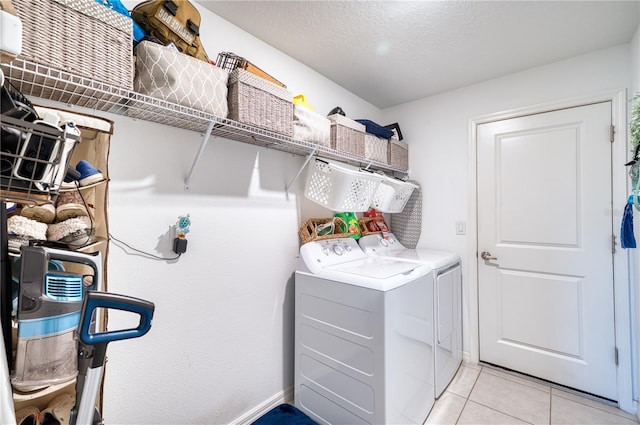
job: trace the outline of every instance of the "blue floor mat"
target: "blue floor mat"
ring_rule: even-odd
[[[317,425],[317,423],[312,420],[305,414],[295,407],[289,404],[282,404],[275,407],[255,421],[252,425]]]

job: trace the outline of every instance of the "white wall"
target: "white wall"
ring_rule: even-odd
[[[331,214],[294,195],[287,201],[282,190],[303,162],[301,158],[222,139],[212,139],[193,178],[191,192],[184,192],[182,183],[201,140],[195,133],[115,116],[116,125],[111,147],[109,219],[111,234],[133,246],[163,256],[170,256],[171,227],[181,214],[191,214],[192,224],[187,253],[175,261],[149,260],[114,243],[110,244],[108,274],[109,290],[147,299],[157,303],[152,332],[140,339],[113,343],[109,347],[104,396],[104,414],[107,424],[229,423],[274,396],[282,395],[293,383],[293,273],[298,252],[297,230],[301,220],[316,214]],[[418,180],[423,187],[424,211],[421,246],[451,250],[460,254],[467,265],[468,236],[455,236],[454,221],[468,219],[468,130],[471,117],[553,100],[630,86],[630,46],[621,46],[457,90],[381,111],[199,6],[203,21],[201,27],[203,43],[212,59],[222,50],[243,55],[288,85],[294,94],[303,92],[321,114],[340,104],[353,118],[368,118],[382,122],[399,122],[410,148],[411,178]],[[116,326],[126,320],[112,316],[109,324]],[[136,0],[124,2],[131,9]],[[256,170],[256,154],[261,156]],[[465,330],[471,318],[465,317]]]
[[[464,350],[469,351],[469,323],[477,318],[469,317],[469,269],[468,246],[472,241],[473,235],[460,236],[455,234],[455,220],[470,220],[468,203],[469,193],[469,120],[483,115],[604,91],[629,87],[631,71],[630,45],[622,45],[463,88],[383,110],[382,122],[399,122],[406,141],[409,145],[409,165],[412,178],[421,184],[423,192],[423,227],[418,247],[433,248],[455,251],[462,257],[464,294]]]
[[[111,234],[132,246],[165,257],[171,257],[172,227],[180,215],[190,214],[192,222],[187,251],[178,261],[150,260],[113,241],[109,246],[108,290],[153,301],[157,305],[151,333],[139,339],[113,343],[109,346],[104,395],[104,416],[107,424],[229,423],[274,396],[280,396],[293,385],[293,277],[299,245],[297,231],[301,221],[313,215],[328,216],[333,214],[293,194],[287,202],[283,189],[302,165],[303,158],[223,139],[211,139],[193,176],[191,191],[185,192],[182,184],[201,141],[200,134],[113,115],[116,130],[111,142],[109,220]],[[201,31],[203,44],[212,60],[220,51],[231,51],[244,56],[289,86],[293,94],[302,92],[321,114],[340,104],[351,117],[378,120],[381,111],[295,61],[200,7],[202,18]],[[129,324],[126,317],[110,315],[110,330]],[[137,2],[124,2],[131,9]],[[254,168],[259,153],[258,168]]]

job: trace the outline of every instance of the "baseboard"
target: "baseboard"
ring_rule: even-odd
[[[276,394],[271,397],[230,423],[230,425],[249,425],[273,408],[284,403],[293,403],[293,388],[292,386]]]

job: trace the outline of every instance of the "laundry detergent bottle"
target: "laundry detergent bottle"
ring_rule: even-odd
[[[347,229],[341,229],[348,234],[348,236],[357,240],[361,237],[361,230],[359,225],[358,220],[354,212],[335,212],[335,217],[341,218],[346,223]]]

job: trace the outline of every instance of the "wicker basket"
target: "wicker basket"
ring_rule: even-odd
[[[301,240],[305,243],[317,240],[331,239],[336,238],[347,237],[348,233],[344,233],[343,229],[347,227],[345,221],[338,217],[331,217],[329,218],[313,218],[309,219],[300,227],[298,232]],[[334,232],[330,234],[319,236],[316,229],[318,225],[324,224],[333,222],[334,228]]]
[[[133,85],[132,20],[92,0],[12,0],[23,26],[23,43],[21,57],[27,60],[119,87],[132,89]]]
[[[384,217],[363,217],[359,219],[359,223],[362,235],[363,236],[374,234],[382,233],[384,231],[390,231],[390,227],[386,222]],[[369,226],[373,223],[377,223],[382,222],[386,228],[386,230],[382,229],[376,224],[372,227],[379,230],[373,230]]]
[[[236,69],[229,74],[229,91],[228,95],[229,113],[229,119],[265,129],[291,137],[293,133],[293,106],[291,93],[287,90],[262,78],[242,69]]]
[[[360,157],[364,157],[365,151],[365,126],[355,121],[338,114],[334,114],[327,117],[331,122],[331,148],[341,152],[349,153]]]
[[[388,147],[388,164],[403,170],[408,170],[408,145],[404,142],[394,139],[390,139]]]
[[[377,136],[372,134],[366,133],[364,137],[364,157],[369,159],[383,163],[387,163],[388,159],[388,148],[389,140]]]

